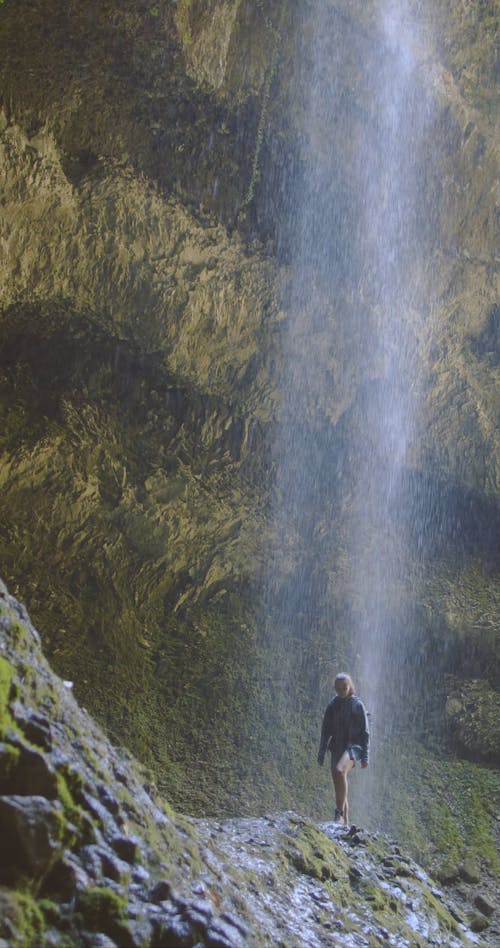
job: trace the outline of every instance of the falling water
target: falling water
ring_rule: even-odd
[[[350,544],[353,587],[360,591],[357,634],[358,669],[366,702],[371,711],[375,741],[387,748],[395,731],[412,725],[411,707],[418,703],[413,640],[417,636],[412,599],[412,569],[416,568],[407,531],[409,506],[415,519],[419,518],[419,500],[408,478],[419,430],[418,353],[416,334],[425,304],[418,282],[413,279],[415,261],[424,258],[428,236],[420,213],[424,204],[423,145],[431,107],[419,80],[415,52],[420,42],[418,27],[405,2],[379,1],[380,42],[384,50],[384,65],[372,90],[375,115],[372,146],[361,183],[364,199],[365,259],[373,274],[372,297],[377,316],[374,356],[377,361],[375,388],[364,412],[371,447],[361,452],[357,504]]]
[[[422,40],[406,0],[383,0],[359,6],[351,21],[346,6],[327,0],[306,4],[293,102],[301,121],[302,176],[292,189],[290,204],[291,281],[283,343],[283,411],[276,451],[278,474],[277,508],[279,589],[273,588],[275,617],[290,651],[286,689],[321,689],[333,670],[351,670],[372,716],[375,743],[388,740],[404,706],[412,651],[411,562],[409,558],[408,508],[417,509],[409,475],[419,431],[418,364],[418,325],[428,305],[416,264],[431,252],[432,215],[425,189],[425,144],[431,108],[418,74]]]

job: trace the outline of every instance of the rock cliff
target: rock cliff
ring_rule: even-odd
[[[319,824],[290,812],[250,819],[198,821],[176,815],[160,796],[132,755],[114,748],[72,695],[72,683],[56,678],[42,654],[39,637],[25,610],[1,585],[0,594],[0,930],[1,944],[15,948],[68,948],[72,946],[150,948],[202,946],[241,948],[246,945],[340,945],[457,946],[478,944],[473,932],[488,929],[495,904],[477,877],[468,879],[468,907],[458,907],[409,856],[387,838],[352,827],[347,834],[333,823]],[[489,933],[495,938],[494,920]]]
[[[297,62],[313,4],[235,0],[59,2],[52,0],[6,0],[0,5],[2,198],[1,207],[0,546],[3,576],[28,604],[55,668],[99,721],[154,771],[163,792],[185,812],[235,815],[303,804],[317,815],[328,813],[330,788],[317,789],[313,748],[327,691],[331,625],[339,657],[352,658],[350,631],[359,590],[348,588],[345,565],[359,437],[383,380],[370,355],[379,317],[373,285],[350,258],[358,226],[353,154],[371,120],[370,82],[385,58],[372,3],[334,0],[330,26],[338,38],[339,77],[333,124],[325,128],[320,103],[315,120],[324,138],[325,196],[347,251],[335,261],[337,286],[328,341],[319,330],[312,307],[290,344],[297,351],[308,344],[316,354],[306,425],[322,432],[329,451],[320,461],[333,474],[311,513],[315,528],[286,537],[283,573],[273,572],[281,540],[270,515],[276,484],[272,444],[281,409],[283,327],[289,327],[290,250],[294,226],[293,194],[308,174],[304,127],[307,106]],[[494,75],[498,6],[493,0],[474,6],[439,0],[424,13],[419,77],[433,103],[432,162],[422,163],[422,215],[425,253],[408,261],[407,277],[417,299],[433,299],[432,311],[416,305],[411,317],[423,417],[408,476],[413,496],[433,497],[422,518],[425,552],[416,551],[392,612],[402,625],[409,612],[419,631],[409,672],[425,697],[401,749],[410,778],[397,786],[397,806],[388,806],[389,786],[376,804],[376,821],[396,828],[413,848],[432,846],[446,817],[454,831],[439,844],[456,871],[465,851],[491,852],[491,770],[499,752],[488,731],[498,703],[497,504],[498,277],[491,192],[496,177]],[[291,598],[304,571],[310,578],[315,613],[301,617],[287,642],[275,642],[262,577],[272,575],[277,599]],[[461,805],[463,781],[483,787],[473,817]],[[415,799],[414,776],[424,768],[433,808],[424,792]],[[454,760],[449,750],[476,759],[477,770]],[[482,714],[475,713],[476,686],[484,697]],[[413,824],[403,801],[411,801]]]

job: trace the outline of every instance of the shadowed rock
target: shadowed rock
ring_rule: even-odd
[[[60,857],[63,849],[62,830],[62,808],[59,802],[50,802],[42,796],[23,796],[14,795],[0,797],[0,836],[2,843],[0,854],[0,877],[3,882],[14,883],[24,875],[39,881]]]

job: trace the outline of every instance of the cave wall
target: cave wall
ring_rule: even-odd
[[[372,3],[332,2],[332,28],[337,32],[342,79],[335,124],[325,130],[318,104],[318,134],[324,135],[325,197],[347,249],[335,259],[338,293],[330,305],[332,334],[325,340],[308,308],[291,346],[313,346],[317,355],[306,424],[328,433],[329,454],[321,460],[337,473],[311,512],[313,534],[292,536],[286,574],[275,578],[276,598],[292,595],[300,570],[308,569],[318,613],[301,643],[280,642],[278,655],[261,600],[264,575],[273,569],[273,436],[279,419],[282,339],[286,327],[295,191],[307,175],[301,37],[314,5],[243,0],[95,3],[5,0],[0,9],[2,205],[1,281],[1,570],[12,589],[26,601],[57,671],[74,682],[80,700],[152,767],[174,803],[186,809],[240,810],[309,796],[309,748],[330,682],[329,653],[332,624],[340,657],[350,658],[349,629],[357,590],[345,589],[346,538],[350,527],[349,479],[356,466],[356,424],[380,373],[368,357],[379,319],[372,288],[348,258],[356,244],[356,193],[350,165],[370,115],[370,70],[380,69],[381,51]],[[482,675],[494,686],[497,619],[494,534],[499,452],[497,427],[498,277],[491,189],[496,175],[493,82],[496,3],[464,6],[440,0],[425,19],[420,79],[434,99],[433,158],[422,181],[422,214],[431,216],[423,258],[410,261],[408,275],[420,300],[432,289],[433,311],[418,307],[410,316],[419,356],[415,376],[425,407],[421,438],[414,446],[412,477],[433,485],[428,521],[441,523],[440,541],[419,560],[401,596],[420,616],[422,669],[435,650],[444,715],[445,675],[454,675],[451,696]],[[288,655],[301,683],[291,709],[286,689]]]

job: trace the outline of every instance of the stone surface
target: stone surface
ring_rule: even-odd
[[[1,867],[0,892],[0,936],[15,948],[30,944],[58,945],[69,938],[78,945],[140,948],[206,945],[210,948],[242,948],[262,940],[266,946],[280,942],[331,945],[332,918],[339,932],[349,931],[355,939],[383,937],[404,946],[429,937],[436,946],[460,948],[469,941],[454,905],[443,896],[438,906],[431,880],[423,870],[384,836],[354,827],[352,835],[333,823],[320,824],[289,811],[262,818],[202,821],[175,815],[163,800],[144,791],[144,773],[131,756],[113,747],[87,713],[82,711],[62,681],[51,672],[27,619],[12,637],[0,620],[0,700],[4,701],[9,680],[23,706],[34,708],[33,686],[52,730],[52,748],[38,751],[58,776],[58,798],[0,795]],[[116,819],[105,820],[95,802],[105,786],[113,802]],[[7,746],[17,748],[20,736],[9,726],[0,745],[0,762]],[[141,851],[141,873],[116,853],[117,840],[131,858]],[[83,821],[92,822],[98,843],[86,844],[80,830]],[[0,603],[0,619],[16,602],[5,593]],[[29,881],[33,896],[15,890],[20,879]],[[384,870],[404,869],[405,878],[384,878]],[[117,836],[116,825],[123,819],[128,836]],[[362,838],[363,845],[352,843],[355,836]],[[126,784],[115,776],[126,773]],[[29,664],[31,677],[23,673]]]
[[[38,880],[42,878],[60,857],[63,850],[62,809],[59,803],[51,802],[41,796],[28,796],[11,795],[0,797],[0,833],[2,840],[0,876],[2,880],[12,883],[18,881],[24,875]]]
[[[24,794],[28,792],[30,796],[42,796],[53,801],[58,795],[58,791],[56,774],[42,753],[27,746],[22,742],[13,737],[11,745],[17,753],[15,760],[0,785],[0,791],[4,794]]]
[[[140,854],[140,839],[136,837],[117,836],[112,838],[111,843],[114,850],[121,859],[132,865],[137,861]]]
[[[325,482],[303,528],[292,529],[283,544],[271,525],[276,460],[269,447],[280,411],[283,340],[291,324],[289,259],[295,219],[288,220],[294,191],[309,174],[303,130],[311,112],[298,49],[310,29],[311,5],[242,1],[60,4],[57,0],[0,3],[0,159],[2,164],[1,247],[0,503],[2,569],[27,600],[56,669],[116,739],[132,748],[150,770],[135,788],[138,803],[157,782],[172,801],[189,813],[242,814],[295,804],[325,814],[331,789],[311,776],[310,755],[327,680],[326,655],[348,656],[360,590],[350,588],[346,565],[360,430],[369,442],[368,406],[383,398],[382,369],[372,356],[379,315],[368,273],[339,274],[333,299],[309,300],[286,341],[294,356],[306,347],[315,357],[303,424],[326,433]],[[416,714],[424,743],[397,769],[398,787],[372,800],[377,820],[389,822],[414,850],[459,849],[468,836],[484,846],[468,821],[469,798],[448,781],[446,737],[457,754],[496,760],[488,718],[469,709],[444,719],[445,674],[467,681],[493,681],[498,660],[498,598],[495,571],[495,493],[498,484],[497,375],[498,290],[491,194],[497,179],[494,84],[496,6],[438,1],[424,5],[418,79],[432,99],[432,160],[422,180],[422,209],[432,207],[432,226],[439,226],[430,271],[419,251],[404,274],[417,299],[429,293],[434,305],[405,312],[415,338],[415,385],[423,394],[425,435],[408,462],[415,496],[432,497],[425,533],[390,611],[395,628],[406,629],[410,612],[418,633],[410,667],[412,694],[423,691]],[[342,199],[342,241],[356,248],[354,152],[374,117],[369,83],[381,62],[380,27],[375,3],[335,0],[327,6],[339,56],[338,96],[332,96],[332,121],[325,125],[316,106],[312,117],[325,164],[325,200]],[[270,640],[276,617],[263,624],[256,594],[271,577],[279,601],[287,601],[303,580],[311,589],[315,615],[299,614],[285,644]],[[88,843],[100,845],[113,819],[120,834],[131,815],[103,797],[93,780],[86,792],[104,808],[81,817]],[[479,780],[488,787],[489,771],[456,770],[457,783],[472,793]],[[27,678],[26,714],[39,705],[29,662],[19,675]],[[5,621],[12,637],[26,614],[15,603]],[[489,794],[481,794],[479,826],[490,834]],[[387,517],[376,557],[385,562],[384,537],[402,530]],[[127,758],[115,763],[125,791],[131,783]],[[275,575],[275,548],[286,550],[285,575]],[[423,770],[430,797],[411,797]],[[48,738],[38,724],[37,749],[50,751]],[[290,679],[302,683],[290,714]],[[322,309],[329,314],[328,339],[316,317]],[[69,787],[75,805],[82,806],[82,793]],[[12,774],[13,753],[0,766]]]
[[[354,150],[371,122],[370,78],[380,67],[381,34],[374,3],[329,3],[329,26],[338,40],[338,84],[328,124],[307,99],[300,47],[311,26],[308,5],[234,2],[136,4],[132,1],[62,7],[56,0],[25,0],[22,16],[13,2],[0,4],[1,153],[3,180],[0,306],[2,335],[0,474],[4,571],[26,594],[58,672],[74,684],[80,700],[153,768],[173,799],[191,812],[240,810],[248,798],[231,764],[238,749],[254,773],[264,737],[254,746],[257,721],[249,721],[250,695],[266,721],[278,705],[265,679],[272,657],[254,598],[281,542],[270,523],[274,470],[269,441],[280,412],[284,332],[291,326],[289,258],[295,224],[290,197],[309,173],[304,136],[311,120],[325,166],[325,199],[342,208],[343,241],[356,248]],[[497,177],[493,101],[495,10],[490,2],[475,8],[440,0],[421,9],[422,46],[416,50],[418,81],[431,100],[433,118],[427,142],[434,157],[422,178],[422,208],[430,208],[437,232],[430,273],[424,257],[410,260],[407,278],[418,298],[433,298],[433,317],[417,306],[406,314],[416,339],[415,384],[422,393],[426,436],[411,457],[409,474],[434,498],[425,536],[431,547],[426,565],[416,554],[415,575],[394,608],[394,623],[404,625],[410,607],[425,612],[423,651],[440,656],[439,683],[454,665],[465,679],[471,654],[478,677],[497,659],[498,606],[491,577],[498,460],[495,371],[497,284],[491,188]],[[325,468],[335,474],[318,500],[312,565],[302,559],[312,537],[290,533],[285,575],[274,579],[284,600],[306,568],[319,616],[306,646],[320,666],[333,607],[337,653],[345,653],[353,629],[344,571],[358,430],[369,436],[365,407],[380,389],[381,367],[372,360],[379,316],[368,274],[361,271],[340,273],[334,299],[310,301],[287,337],[292,353],[315,353],[305,425],[328,432]],[[279,767],[256,788],[252,806],[286,800],[291,777]],[[195,703],[177,699],[210,681],[206,734],[198,731]],[[212,773],[217,786],[188,780],[193,759]],[[331,334],[326,340],[314,313],[326,308]],[[149,740],[160,717],[157,748]],[[273,757],[273,733],[267,733],[267,753]]]
[[[467,860],[459,866],[460,877],[467,883],[474,884],[480,881],[481,873],[478,863],[472,860]]]
[[[77,859],[67,852],[55,865],[44,880],[43,893],[49,897],[54,895],[63,902],[67,902],[75,896],[78,890],[86,889],[90,883],[89,876],[83,868],[83,859],[80,853]]]
[[[475,933],[480,933],[485,931],[489,926],[489,921],[487,917],[482,913],[478,912],[471,912],[468,917],[468,921],[469,925],[471,931]]]
[[[485,760],[493,764],[500,764],[500,736],[498,726],[500,714],[500,695],[489,683],[479,679],[461,679],[449,675],[447,682],[446,715],[451,736],[457,746],[474,759]]]
[[[172,894],[172,884],[167,880],[161,879],[152,887],[150,894],[150,898],[153,903],[160,903],[171,898]]]
[[[29,708],[23,708],[18,701],[12,705],[12,715],[16,722],[30,742],[44,749],[50,750],[52,745],[50,723],[47,718],[35,712]]]
[[[479,893],[476,897],[474,901],[475,906],[485,915],[489,917],[493,915],[496,909],[496,906],[492,900],[487,896],[483,894]]]

